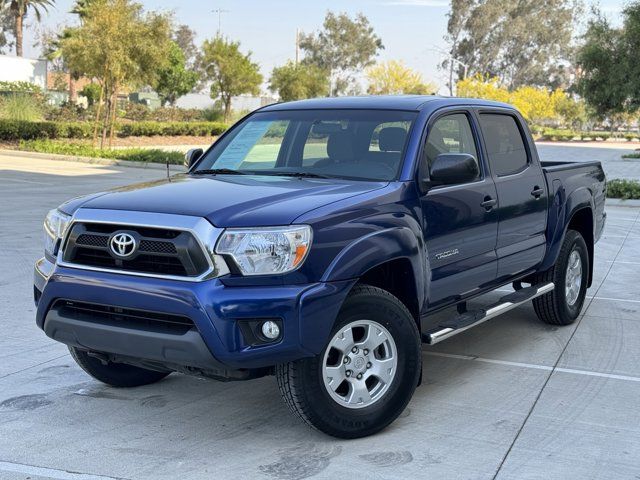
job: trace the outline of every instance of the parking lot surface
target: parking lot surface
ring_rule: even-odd
[[[0,157],[0,320],[3,332],[0,336],[0,479],[94,479],[247,478],[289,480],[310,478],[433,479],[640,479],[640,209],[609,206],[606,232],[596,248],[595,278],[581,318],[571,327],[552,327],[539,321],[529,304],[434,347],[423,347],[424,379],[405,413],[384,432],[369,438],[350,441],[337,440],[307,428],[289,413],[281,400],[273,377],[238,383],[223,383],[174,374],[158,384],[127,390],[110,388],[91,379],[74,364],[64,346],[50,340],[35,326],[32,293],[32,264],[42,253],[41,223],[46,211],[70,197],[130,183],[161,178],[165,171]],[[619,166],[619,156],[591,148],[582,150],[585,160],[600,156],[610,177]],[[560,147],[541,148],[545,159],[564,153]],[[479,302],[493,302],[502,292],[489,294]]]

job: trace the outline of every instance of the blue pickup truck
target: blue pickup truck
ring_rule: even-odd
[[[594,245],[605,226],[606,181],[600,162],[541,162],[525,121],[513,106],[483,100],[429,96],[398,96],[319,99],[271,105],[252,113],[233,126],[207,150],[193,149],[186,156],[187,171],[161,180],[73,199],[48,213],[44,223],[45,255],[35,264],[35,297],[38,326],[50,337],[69,346],[72,357],[90,376],[115,387],[133,387],[157,382],[174,371],[222,380],[243,380],[274,374],[286,405],[307,424],[336,437],[353,438],[374,434],[393,422],[407,405],[422,377],[421,343],[435,344],[531,300],[540,320],[555,325],[569,325],[578,317],[593,276]],[[467,309],[468,300],[509,284],[515,290],[483,309]],[[434,313],[446,309],[454,313],[434,321]]]

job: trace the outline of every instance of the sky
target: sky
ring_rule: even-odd
[[[368,17],[376,32],[382,39],[385,48],[379,56],[380,60],[401,60],[422,74],[425,81],[431,81],[444,88],[446,75],[437,68],[444,58],[446,26],[449,4],[448,0],[313,0],[222,0],[208,1],[186,0],[139,0],[147,10],[173,11],[177,23],[189,25],[196,33],[198,44],[216,34],[218,27],[218,14],[213,11],[219,9],[225,11],[221,16],[221,28],[223,35],[241,42],[242,51],[251,51],[253,60],[260,64],[262,74],[268,78],[273,68],[295,57],[295,33],[297,28],[304,32],[311,32],[320,28],[327,10],[346,12],[352,15],[360,11]],[[75,16],[68,13],[73,4],[74,0],[56,0],[55,7],[44,17],[41,27],[32,18],[28,18],[25,34],[25,56],[38,58],[40,51],[31,45],[38,39],[38,29],[55,29],[59,26],[75,22]],[[624,0],[602,0],[598,5],[614,24],[618,24]]]

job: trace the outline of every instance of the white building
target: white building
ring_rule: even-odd
[[[47,61],[43,59],[30,59],[12,56],[0,55],[0,81],[20,81],[27,82],[38,85],[44,90],[46,90],[47,84]]]

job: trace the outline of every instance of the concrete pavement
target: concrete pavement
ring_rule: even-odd
[[[222,383],[174,374],[156,385],[127,390],[109,388],[91,379],[72,362],[65,347],[50,340],[35,327],[31,277],[33,261],[42,253],[41,223],[46,211],[70,197],[138,181],[162,178],[164,171],[1,157],[0,164],[0,320],[4,331],[0,338],[0,479],[98,479],[247,478],[284,480],[357,477],[379,479],[417,478],[440,479],[638,479],[640,468],[640,209],[608,208],[608,228],[596,248],[595,278],[582,318],[572,326],[560,328],[541,324],[529,304],[434,347],[424,347],[424,380],[403,416],[380,435],[353,441],[340,441],[308,429],[290,414],[281,401],[273,377],[240,383]],[[605,156],[610,154],[590,149],[579,156]],[[605,169],[618,168],[613,158],[605,161]],[[562,153],[542,148],[543,158]],[[494,301],[501,292],[487,296],[478,303]]]

